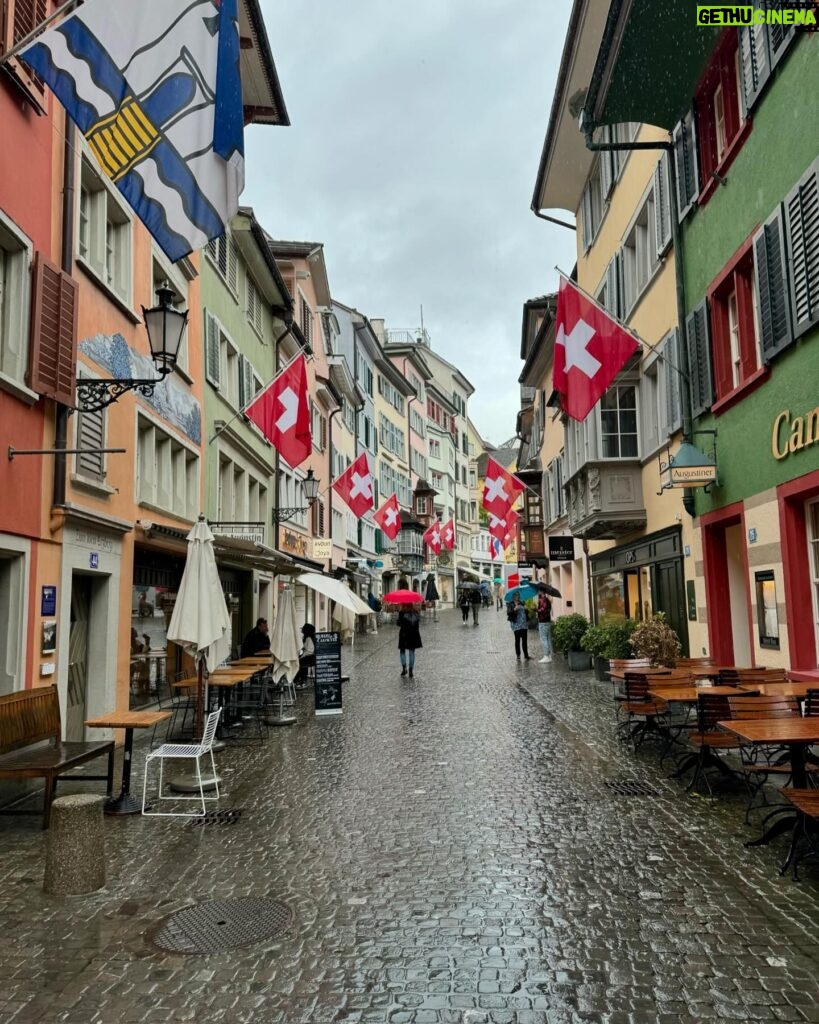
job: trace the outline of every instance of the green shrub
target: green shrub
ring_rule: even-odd
[[[610,623],[607,628],[609,632],[609,643],[603,656],[609,659],[623,659],[632,657],[630,640],[639,624],[636,620],[625,619],[618,622]]]
[[[604,653],[607,649],[609,644],[609,635],[610,627],[606,626],[591,625],[584,634],[581,640],[581,648],[596,658],[603,658],[608,656]]]
[[[568,615],[558,617],[553,624],[552,633],[552,638],[555,648],[561,652],[578,651],[582,650],[581,643],[583,637],[589,628],[589,621],[585,616],[579,613],[573,613]]]

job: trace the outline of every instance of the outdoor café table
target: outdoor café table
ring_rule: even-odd
[[[817,688],[816,682],[798,681],[762,682],[753,684],[755,689],[765,696],[771,696],[792,697],[802,700],[806,699],[808,690]]]
[[[149,728],[171,717],[171,711],[131,711],[109,712],[84,722],[88,728],[123,728],[125,732],[125,740],[122,777],[122,788],[118,797],[108,799],[104,805],[105,813],[111,815],[124,815],[141,813],[141,802],[133,797],[130,792],[130,784],[134,728]]]
[[[718,726],[731,733],[748,745],[785,745],[789,747],[793,789],[807,788],[806,749],[812,744],[819,743],[819,717],[803,717],[720,721]],[[789,814],[773,823],[769,829],[757,840],[746,842],[746,846],[766,845],[775,837],[793,829],[793,836],[789,852],[780,872],[784,874],[794,855],[798,829],[793,828],[798,816]]]
[[[608,672],[609,678],[613,680],[624,680],[627,672],[630,675],[661,675],[670,673],[675,670],[659,667],[638,667],[634,668],[619,668]]]

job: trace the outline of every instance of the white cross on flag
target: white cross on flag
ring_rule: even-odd
[[[489,513],[503,519],[506,513],[512,506],[524,489],[519,480],[511,474],[502,466],[490,457],[488,458],[482,500],[483,506]]]
[[[361,518],[366,512],[374,507],[372,475],[369,468],[366,453],[362,453],[332,485],[333,489],[339,494],[357,518]]]
[[[456,545],[456,532],[453,518],[451,518],[444,526],[442,530],[442,538],[443,546],[452,551]]]
[[[442,543],[441,526],[440,522],[436,520],[427,530],[423,535],[422,540],[433,552],[436,556],[440,554]]]
[[[567,414],[577,421],[583,421],[611,384],[628,360],[640,348],[637,340],[617,323],[612,317],[565,278],[561,278],[557,306],[553,377],[553,388],[560,394],[562,407]]]
[[[312,447],[306,364],[305,355],[300,355],[276,376],[273,380],[243,411],[252,420],[290,466],[296,468],[309,457]]]
[[[520,518],[519,514],[513,509],[509,509],[503,517],[498,517],[490,513],[488,531],[492,537],[504,542],[507,537],[511,540],[512,531]],[[508,546],[508,543],[504,543],[504,547]]]
[[[394,540],[401,530],[400,508],[396,494],[392,494],[388,500],[373,514],[373,518],[383,532],[390,540]]]

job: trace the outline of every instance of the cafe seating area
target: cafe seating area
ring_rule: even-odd
[[[791,679],[780,669],[718,665],[706,658],[680,659],[674,667],[652,667],[644,661],[624,660],[610,663],[617,737],[637,757],[646,741],[655,740],[661,744],[659,764],[674,761],[670,777],[678,781],[684,791],[718,800],[725,783],[742,786],[746,795],[745,824],[761,832],[745,846],[765,845],[780,835],[790,834],[789,850],[780,868],[781,875],[791,869],[796,879],[798,864],[807,856],[819,856],[819,757],[810,749],[819,742],[819,686]]]

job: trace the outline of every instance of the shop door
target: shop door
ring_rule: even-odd
[[[74,575],[72,581],[69,641],[68,685],[66,715],[65,735],[66,741],[83,741],[85,737],[85,725],[87,700],[89,624],[92,592],[92,579],[86,576]]]
[[[678,558],[653,565],[652,595],[654,599],[654,609],[665,613],[668,623],[675,631],[679,637],[682,645],[682,656],[689,656],[687,609],[685,595],[682,565]]]

